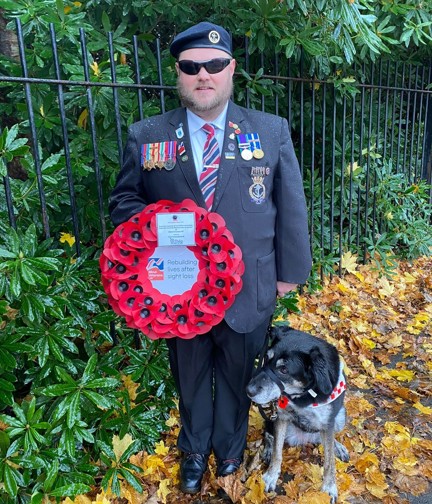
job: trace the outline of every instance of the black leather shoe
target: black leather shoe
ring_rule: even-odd
[[[191,494],[198,493],[201,488],[201,484],[203,476],[207,468],[208,455],[197,453],[184,453],[180,466],[180,488],[182,492]]]
[[[239,458],[225,459],[217,459],[217,477],[224,477],[234,473],[238,470],[243,461],[243,457]]]

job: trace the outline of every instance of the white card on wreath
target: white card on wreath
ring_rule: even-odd
[[[156,216],[157,235],[158,241],[158,246],[195,246],[195,212],[180,212],[178,213],[158,213]]]

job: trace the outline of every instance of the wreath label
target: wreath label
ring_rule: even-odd
[[[191,288],[196,281],[199,271],[199,263],[193,252],[187,246],[164,246],[156,248],[152,256],[148,261],[147,266],[148,277],[151,282],[153,287],[163,293],[171,295],[182,294]]]
[[[117,227],[114,232],[106,241],[100,259],[102,282],[110,304],[114,311],[125,318],[128,326],[139,329],[151,339],[178,337],[188,339],[207,332],[215,325],[222,321],[226,311],[233,303],[242,286],[241,277],[244,271],[241,249],[235,243],[232,235],[226,227],[224,219],[218,214],[197,206],[192,200],[186,199],[179,203],[165,200],[149,205],[145,209]],[[194,246],[158,247],[157,214],[193,212],[195,219]],[[157,287],[168,271],[168,260],[172,261],[170,274],[184,276],[193,275],[188,285],[185,278],[175,287]],[[167,255],[161,256],[160,249],[172,249]],[[194,265],[194,271],[186,270]],[[180,294],[168,294],[180,290]],[[187,258],[182,258],[181,249]]]

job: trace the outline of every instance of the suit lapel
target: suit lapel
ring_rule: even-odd
[[[232,175],[236,168],[240,155],[236,138],[230,138],[230,135],[234,135],[234,128],[229,126],[230,123],[237,124],[241,130],[241,124],[245,119],[244,114],[242,109],[230,101],[228,107],[225,127],[223,147],[221,155],[221,160],[218,171],[218,176],[216,185],[214,201],[213,202],[212,211],[216,211],[225,190]],[[235,158],[227,158],[225,154],[234,154]]]
[[[170,120],[170,126],[169,135],[171,140],[177,140],[177,162],[193,194],[198,205],[205,207],[205,203],[199,184],[196,173],[188,126],[185,107],[175,110]],[[182,124],[184,135],[181,139],[177,138],[176,131],[180,126]],[[183,141],[185,152],[183,156],[179,154],[179,146]],[[187,155],[187,160],[183,161],[182,158]]]

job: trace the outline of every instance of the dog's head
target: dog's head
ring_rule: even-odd
[[[294,399],[304,395],[311,389],[319,396],[328,396],[332,391],[339,372],[339,359],[336,349],[324,341],[309,334],[283,327],[272,328],[272,343],[267,353],[263,368],[251,380],[246,389],[248,395],[255,403],[263,405],[279,399],[283,390],[288,396]]]

